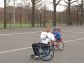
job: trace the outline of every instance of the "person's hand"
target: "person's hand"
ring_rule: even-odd
[[[48,38],[48,36],[45,37]]]
[[[55,43],[57,39],[55,39],[54,41]]]

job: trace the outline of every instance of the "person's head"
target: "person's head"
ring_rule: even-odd
[[[61,29],[58,25],[56,28],[56,31],[60,31],[61,33]]]
[[[46,32],[50,32],[51,30],[50,26],[46,26]]]

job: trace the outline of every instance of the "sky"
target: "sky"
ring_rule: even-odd
[[[43,3],[47,5],[45,6],[47,6],[49,10],[53,10],[53,5],[50,3],[48,3],[53,1],[51,0],[42,0]],[[61,12],[65,10],[67,8],[64,6],[58,5],[56,9],[57,9],[57,12]],[[4,7],[4,0],[0,0],[0,7]],[[17,0],[16,4],[19,3],[23,2],[21,0]],[[67,4],[63,2],[65,1],[61,1],[60,4],[66,5]],[[9,5],[13,5],[13,2],[10,2]],[[76,4],[78,3],[73,3]],[[73,1],[75,0],[71,0]],[[67,1],[68,0],[66,0],[66,1]],[[79,1],[80,1],[81,0],[79,0]],[[50,2],[47,2],[48,1]],[[25,3],[26,3],[26,2],[25,1]]]
[[[3,7],[3,0],[0,0],[0,7]]]

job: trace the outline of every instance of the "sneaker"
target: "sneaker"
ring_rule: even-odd
[[[39,56],[34,56],[35,59],[39,58]]]

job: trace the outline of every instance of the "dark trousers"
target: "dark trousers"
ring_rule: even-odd
[[[35,55],[39,56],[39,53],[38,48],[42,46],[46,46],[46,44],[40,43],[35,43],[31,45],[33,46],[32,47]]]
[[[39,55],[38,52],[38,43],[34,43],[33,45],[32,43],[32,49],[33,47],[34,54],[38,56]]]

